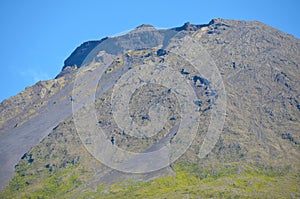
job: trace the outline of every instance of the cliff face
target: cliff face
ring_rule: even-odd
[[[271,170],[282,175],[299,174],[300,164],[300,81],[299,67],[300,63],[300,41],[292,36],[256,21],[251,22],[219,19],[214,19],[209,24],[197,25],[187,23],[180,27],[167,30],[157,30],[149,25],[142,25],[128,34],[117,37],[110,37],[97,41],[86,42],[77,48],[66,60],[61,73],[53,80],[40,82],[0,104],[0,164],[0,184],[2,189],[8,185],[9,180],[14,179],[3,194],[13,195],[23,189],[23,197],[31,192],[38,193],[47,188],[54,175],[59,183],[66,183],[68,193],[74,196],[92,189],[103,183],[111,184],[131,178],[138,180],[147,180],[163,176],[173,175],[179,170],[173,169],[178,165],[194,165],[200,176],[207,176],[207,168],[211,169],[209,175],[222,173],[224,169],[233,168],[230,174],[241,175],[251,167],[255,172],[259,167],[264,172]],[[122,75],[140,65],[170,65],[190,83],[198,99],[193,101],[199,112],[201,123],[196,135],[187,151],[169,167],[147,174],[131,175],[122,173],[112,169],[99,162],[89,153],[77,134],[76,123],[72,110],[72,103],[78,99],[72,95],[74,83],[80,75],[87,83],[93,78],[92,74],[99,72],[99,65],[90,63],[101,63],[111,59],[113,54],[113,61],[104,71],[96,90],[95,106],[97,110],[97,125],[105,130],[105,136],[112,144],[124,150],[142,152],[154,150],[175,139],[180,119],[180,104],[171,90],[162,86],[152,85],[138,89],[134,92],[130,100],[130,114],[134,121],[142,125],[152,121],[149,111],[156,102],[167,109],[169,119],[159,134],[149,138],[137,138],[123,131],[117,124],[111,107],[114,84]],[[199,51],[204,50],[216,66],[223,83],[226,97],[226,116],[224,126],[212,151],[199,159],[199,150],[208,129],[214,105],[221,98],[220,91],[209,86],[214,84],[211,77],[202,76],[194,70],[192,61],[186,60],[167,49],[167,44],[173,36],[179,33],[188,36],[199,46]],[[77,176],[73,182],[68,181],[72,175]],[[136,39],[136,44],[129,43],[129,39]],[[299,196],[299,189],[295,189],[295,194]],[[173,52],[179,47],[174,45]],[[53,189],[57,192],[63,195],[58,189]],[[89,121],[81,121],[87,125]]]
[[[65,61],[64,63],[63,70],[67,67],[70,66],[70,67],[75,66],[79,66],[79,68],[82,64],[87,55],[98,45],[103,41],[107,39],[108,38],[105,38],[99,41],[89,41],[82,44],[77,48],[75,50]]]

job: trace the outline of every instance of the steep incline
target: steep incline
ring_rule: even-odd
[[[98,125],[105,129],[107,138],[114,137],[114,144],[123,149],[141,152],[158,148],[175,136],[178,114],[176,99],[172,103],[173,96],[161,87],[144,88],[136,92],[132,98],[132,114],[138,122],[144,123],[147,117],[140,119],[144,110],[152,101],[138,97],[141,91],[146,96],[154,96],[155,100],[170,108],[171,117],[161,134],[150,139],[135,139],[125,134],[118,128],[111,113],[111,97],[113,84],[122,74],[140,64],[172,63],[175,69],[194,85],[197,95],[201,99],[198,103],[203,122],[196,138],[189,149],[173,166],[182,165],[194,165],[194,173],[200,176],[221,175],[228,170],[235,175],[241,175],[248,169],[270,171],[284,175],[295,174],[299,182],[300,161],[300,40],[257,21],[252,22],[218,19],[214,19],[209,24],[201,25],[185,24],[181,27],[165,30],[157,30],[159,34],[153,33],[154,41],[153,46],[147,48],[135,49],[129,44],[117,45],[120,40],[129,39],[128,34],[118,37],[110,37],[97,41],[86,42],[77,48],[65,62],[61,73],[53,80],[40,82],[0,104],[0,185],[2,190],[15,175],[15,177],[4,194],[19,197],[44,193],[52,179],[67,186],[63,188],[57,185],[50,191],[60,194],[59,197],[64,197],[67,192],[71,198],[96,189],[103,182],[110,184],[130,178],[145,180],[168,175],[174,175],[174,169],[170,167],[155,173],[144,175],[127,175],[108,168],[97,161],[87,152],[77,134],[72,115],[72,92],[76,73],[81,67],[85,67],[86,74],[98,71],[91,66],[84,66],[98,59],[106,59],[104,51],[118,56],[105,72],[96,92],[96,102]],[[157,43],[165,43],[174,33],[180,32],[189,35],[205,49],[214,61],[219,70],[225,86],[227,101],[226,119],[221,136],[212,152],[202,159],[198,158],[197,154],[211,114],[211,106],[213,97],[206,87],[210,83],[193,71],[189,63],[171,54],[161,50]],[[150,30],[156,32],[155,27],[143,25],[132,31]],[[144,39],[152,39],[145,32]],[[294,193],[299,195],[299,186]],[[202,86],[196,86],[198,79]],[[70,176],[77,177],[72,181]],[[206,173],[208,167],[210,173]],[[88,74],[85,78],[89,80]]]

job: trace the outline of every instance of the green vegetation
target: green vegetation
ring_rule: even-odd
[[[50,174],[46,176],[42,176],[37,174],[35,175],[23,176],[17,173],[13,180],[10,182],[9,186],[5,191],[2,196],[4,198],[64,198],[65,195],[70,195],[74,189],[78,188],[82,184],[79,178],[79,174],[76,166],[68,166],[65,170],[59,173]]]
[[[177,176],[162,177],[146,182],[138,182],[128,181],[111,185],[112,186],[106,188],[102,185],[100,185],[97,191],[92,191],[86,192],[79,197],[82,198],[277,198],[298,197],[300,196],[299,175],[283,174],[267,173],[263,174],[262,171],[257,171],[258,168],[253,168],[249,167],[242,175],[233,174],[234,169],[228,169],[220,170],[219,175],[210,175],[207,172],[207,177],[203,178],[195,171],[195,165],[189,165],[184,169],[184,165],[177,165],[175,169]]]
[[[241,174],[237,174],[237,167],[233,166],[221,169],[214,173],[211,169],[201,170],[194,164],[187,165],[181,164],[177,164],[174,169],[177,175],[165,177],[160,177],[146,182],[129,180],[106,186],[100,184],[97,189],[86,188],[86,185],[80,179],[85,175],[85,171],[77,166],[68,166],[61,172],[42,177],[37,175],[33,176],[22,176],[18,173],[3,194],[1,198],[74,198],[75,196],[82,199],[87,198],[296,198],[300,197],[300,190],[299,183],[300,179],[298,174],[281,173],[271,170],[264,170],[256,166],[245,166]],[[33,185],[33,179],[37,180]]]

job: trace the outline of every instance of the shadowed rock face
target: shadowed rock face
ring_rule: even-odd
[[[180,27],[167,30],[157,30],[149,25],[143,25],[132,31],[139,32],[148,30],[155,39],[150,49],[131,49],[131,46],[115,46],[121,38],[126,40],[129,34],[118,37],[110,37],[97,41],[89,41],[81,45],[66,59],[62,71],[55,80],[44,81],[26,89],[17,95],[0,103],[0,185],[2,190],[14,176],[15,172],[25,178],[33,175],[38,179],[29,181],[29,187],[33,187],[51,174],[65,170],[70,164],[87,171],[80,176],[86,187],[78,187],[78,193],[84,189],[95,186],[102,182],[110,183],[129,178],[128,176],[110,169],[98,162],[87,152],[77,134],[72,118],[72,92],[75,75],[79,68],[92,61],[86,56],[92,54],[94,58],[101,51],[116,54],[123,52],[105,72],[103,79],[104,84],[98,85],[95,104],[98,110],[98,125],[106,129],[105,133],[109,140],[114,137],[114,145],[126,150],[141,151],[153,150],[170,141],[176,129],[180,117],[177,112],[176,103],[166,102],[165,98],[173,98],[166,89],[154,87],[143,91],[145,96],[160,94],[164,97],[154,99],[163,101],[167,107],[172,107],[167,125],[162,134],[150,139],[139,140],[131,137],[122,132],[115,123],[111,114],[110,97],[114,83],[122,74],[140,64],[161,64],[169,61],[173,63],[178,72],[186,78],[197,91],[197,95],[200,99],[194,102],[198,106],[204,123],[199,130],[199,134],[206,132],[211,112],[211,105],[217,94],[210,90],[210,82],[205,78],[194,72],[189,63],[167,52],[155,43],[163,43],[176,32],[188,34],[204,48],[215,62],[220,72],[225,86],[227,99],[227,115],[222,134],[215,148],[206,158],[199,160],[196,155],[201,143],[201,136],[197,137],[189,149],[178,161],[183,162],[195,163],[216,168],[235,163],[242,165],[250,165],[255,164],[265,167],[271,166],[275,169],[289,168],[288,173],[299,172],[300,162],[300,75],[299,71],[300,59],[300,41],[292,36],[256,21],[251,22],[219,19],[214,19],[209,24],[197,25],[187,23]],[[143,108],[145,103],[151,103],[142,98],[133,97],[132,114],[140,124],[147,122],[148,115]],[[147,180],[159,176],[173,174],[172,168],[167,168],[158,172],[145,175],[129,176],[132,178]],[[151,38],[150,33],[146,32],[143,39]],[[94,68],[86,68],[92,72]]]
[[[69,67],[75,66],[80,67],[82,64],[87,55],[98,45],[103,41],[107,39],[108,38],[104,38],[99,41],[89,41],[82,44],[77,48],[75,50],[64,62],[63,71],[66,67],[71,66]]]

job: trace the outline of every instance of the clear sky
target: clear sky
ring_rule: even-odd
[[[0,52],[1,68],[0,89],[0,101],[18,93],[28,86],[32,85],[38,81],[53,78],[59,73],[63,65],[63,61],[68,57],[75,48],[85,41],[101,39],[106,36],[114,35],[132,29],[141,24],[152,24],[153,26],[165,28],[179,26],[188,21],[195,24],[206,24],[213,18],[237,19],[246,20],[257,20],[300,38],[300,1],[296,0],[251,0],[246,1],[220,0],[205,1],[199,0],[150,0],[146,1],[140,0],[122,0],[118,1],[114,0],[105,1],[99,0],[55,0],[49,1],[29,0],[25,1],[9,0],[0,0],[0,41],[1,45]]]

